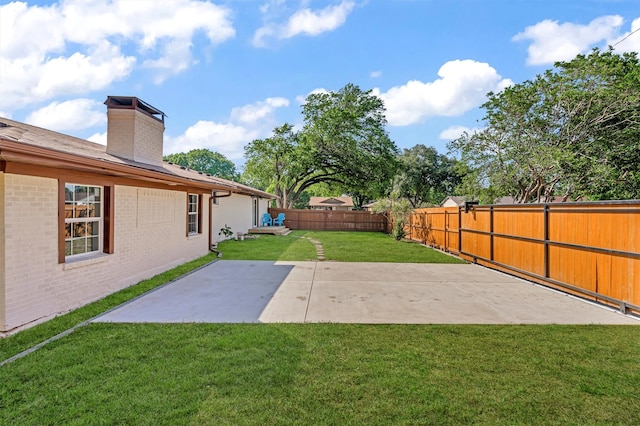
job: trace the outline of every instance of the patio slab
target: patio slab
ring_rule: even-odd
[[[613,309],[473,264],[419,264],[245,261],[221,260],[119,307],[94,320],[100,322],[216,322],[231,323],[254,322],[334,323],[467,324],[627,324],[640,325],[640,318],[624,315]]]

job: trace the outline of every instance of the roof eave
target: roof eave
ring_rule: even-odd
[[[233,190],[233,186],[188,178],[152,170],[137,165],[121,164],[102,159],[95,158],[44,148],[0,138],[0,159],[9,162],[28,164],[94,173],[107,176],[122,177],[168,184],[195,187],[211,190]]]

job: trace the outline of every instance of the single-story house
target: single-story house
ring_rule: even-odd
[[[108,122],[106,146],[0,117],[0,334],[27,327],[95,300],[207,253],[218,238],[219,229],[227,223],[235,234],[254,227],[274,196],[252,188],[164,162],[162,158],[165,113],[136,98],[109,96],[106,101]]]
[[[472,200],[464,196],[448,196],[441,202],[440,207],[464,207],[465,201]],[[516,200],[512,197],[506,196],[500,198],[496,200],[494,204],[514,204]]]
[[[462,196],[448,196],[441,202],[440,207],[457,207],[464,206],[465,200],[466,202],[466,197]]]
[[[335,197],[323,197],[311,196],[308,204],[309,208],[315,210],[353,210],[354,205],[352,198],[347,196]]]
[[[373,201],[368,203],[367,203],[363,205],[363,210],[368,211],[372,211],[374,206],[379,202],[377,201]]]

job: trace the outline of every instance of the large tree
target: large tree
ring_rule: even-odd
[[[272,136],[264,139],[256,139],[245,147],[245,156],[246,160],[243,178],[248,184],[272,192],[278,197],[276,203],[279,208],[289,208],[293,205],[300,194],[307,188],[320,180],[325,176],[316,172],[311,157],[301,142],[299,133],[293,130],[293,125],[286,123],[284,125],[274,128]]]
[[[453,195],[456,187],[460,181],[456,168],[456,160],[445,155],[439,154],[435,148],[419,144],[412,148],[404,150],[402,154],[398,157],[400,165],[400,170],[394,181],[394,190],[400,197],[408,200],[413,208],[428,205],[438,204],[448,195]]]
[[[229,180],[237,180],[238,174],[234,163],[229,160],[222,154],[205,149],[195,149],[185,153],[177,153],[168,155],[163,157],[164,160],[170,162],[219,177]]]
[[[485,188],[485,193],[494,196],[511,195],[519,202],[540,202],[557,195],[567,199],[615,199],[640,197],[640,66],[635,54],[618,55],[611,51],[603,52],[596,49],[590,55],[579,55],[571,62],[560,62],[534,80],[512,86],[497,94],[490,93],[488,100],[483,106],[486,110],[484,130],[473,134],[466,134],[449,145],[451,149],[458,152],[467,169],[465,188]]]
[[[363,91],[357,86],[350,84],[336,92],[310,93],[303,106],[304,127],[296,132],[289,123],[274,129],[273,137],[254,141],[245,147],[245,175],[247,180],[272,191],[279,196],[278,206],[290,208],[304,191],[319,183],[327,183],[353,196],[356,204],[379,197],[389,190],[397,165],[396,159],[397,147],[389,138],[385,128],[386,123],[383,101],[368,91]]]
[[[369,91],[364,92],[357,86],[349,84],[337,92],[310,94],[302,108],[305,121],[303,132],[308,141],[315,149],[315,156],[318,166],[325,170],[330,170],[336,173],[334,180],[340,184],[345,192],[353,197],[355,208],[361,207],[366,201],[375,199],[388,194],[398,165],[395,157],[398,151],[397,146],[390,139],[385,128],[387,122],[383,101]]]

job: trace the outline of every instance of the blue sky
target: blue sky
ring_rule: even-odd
[[[425,143],[446,154],[446,143],[464,131],[480,127],[486,93],[533,78],[560,60],[568,60],[591,49],[616,44],[616,52],[640,51],[640,15],[638,0],[348,0],[323,1],[303,0],[129,0],[44,1],[0,2],[0,115],[102,143],[106,141],[106,110],[103,102],[108,95],[137,96],[166,113],[165,154],[203,147],[220,152],[241,166],[244,146],[256,138],[268,137],[274,127],[285,122],[301,124],[301,102],[311,91],[336,90],[351,82],[380,96],[386,103],[389,135],[401,149]]]

